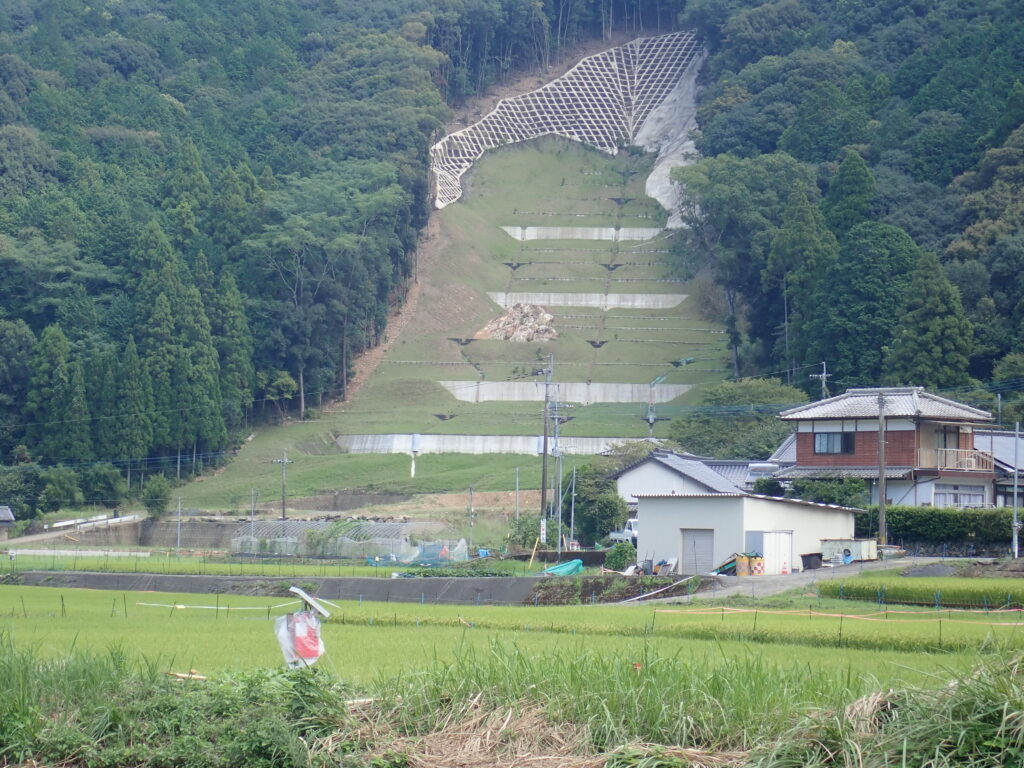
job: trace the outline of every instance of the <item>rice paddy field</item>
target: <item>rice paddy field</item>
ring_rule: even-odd
[[[68,765],[232,765],[401,767],[551,765],[596,768],[715,766],[891,765],[952,766],[1013,765],[1022,737],[1016,714],[1024,704],[1020,651],[1024,641],[1020,613],[902,608],[799,594],[762,601],[696,601],[692,604],[487,607],[336,602],[322,628],[326,654],[313,669],[284,671],[272,619],[299,606],[289,597],[252,597],[0,586],[0,760]],[[194,670],[201,680],[174,679]]]

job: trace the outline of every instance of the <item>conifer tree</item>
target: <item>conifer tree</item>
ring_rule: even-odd
[[[839,239],[857,224],[868,220],[875,195],[875,184],[874,179],[866,163],[857,151],[849,151],[830,183],[828,192],[822,203],[822,208],[827,224]]]
[[[148,325],[144,330],[147,341],[147,347],[144,357],[144,368],[152,386],[152,446],[158,450],[177,450],[181,445],[182,430],[180,408],[187,393],[177,388],[189,374],[184,370],[189,364],[188,357],[176,338],[170,302],[165,293],[156,297]]]
[[[253,341],[243,304],[243,300],[234,279],[228,272],[221,277],[217,299],[215,344],[217,344],[220,364],[220,380],[225,420],[228,428],[236,428],[241,425],[245,412],[251,407],[253,400],[254,370],[252,362],[253,350]]]
[[[117,381],[121,374],[116,355],[111,350],[104,348],[93,355],[90,364],[87,390],[89,406],[93,421],[92,437],[95,457],[104,460],[113,460],[120,456],[119,397]]]
[[[782,224],[772,241],[764,279],[766,288],[771,288],[775,282],[781,282],[788,320],[786,342],[790,352],[787,362],[804,360],[803,330],[815,315],[814,293],[839,256],[839,247],[835,237],[826,225],[819,209],[809,201],[803,187],[797,187],[791,194],[782,218]]]
[[[63,439],[62,455],[66,461],[85,461],[91,459],[93,455],[90,435],[91,423],[86,394],[83,369],[79,361],[73,360],[68,363],[69,376],[64,413],[61,438]]]
[[[886,350],[885,373],[890,383],[924,386],[930,388],[946,388],[969,383],[968,367],[972,341],[972,327],[963,310],[959,292],[946,277],[934,253],[925,252],[921,257],[912,277],[908,292],[907,310],[900,321],[892,345]]]
[[[67,460],[66,446],[63,440],[63,423],[64,409],[70,389],[70,345],[59,325],[54,324],[45,328],[40,337],[33,356],[24,412],[26,423],[26,437],[32,454],[41,458],[44,463]]]
[[[153,441],[153,401],[152,388],[149,376],[138,355],[134,337],[129,337],[121,362],[118,383],[119,418],[117,422],[121,456],[127,460],[128,491],[131,492],[131,470],[134,462],[146,456]]]
[[[183,411],[183,435],[187,441],[182,447],[202,445],[206,449],[218,450],[227,442],[222,413],[222,402],[219,379],[220,367],[209,324],[199,291],[195,286],[186,286],[183,291],[183,301],[178,317],[181,335],[189,361],[187,369],[186,386],[187,410]]]
[[[815,299],[816,315],[808,325],[805,334],[809,347],[807,362],[827,361],[829,370],[848,386],[877,385],[882,378],[883,348],[891,343],[899,319],[910,274],[919,257],[919,251],[911,238],[901,228],[867,221],[852,229],[842,241],[839,258],[819,286]]]

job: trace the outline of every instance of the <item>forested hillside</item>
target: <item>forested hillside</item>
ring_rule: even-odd
[[[116,505],[150,473],[183,477],[221,462],[253,423],[290,412],[302,418],[326,397],[343,396],[353,357],[379,340],[391,303],[400,300],[412,268],[411,252],[428,213],[428,152],[453,104],[520,69],[550,62],[572,43],[617,29],[654,30],[673,27],[682,3],[659,0],[536,4],[527,0],[375,0],[369,3],[287,0],[6,0],[0,4],[0,464],[0,503],[12,504],[19,516],[84,502]]]
[[[875,0],[782,0],[766,3],[743,0],[689,0],[682,22],[698,29],[711,46],[699,116],[701,163],[674,172],[686,187],[695,263],[708,267],[724,295],[718,317],[731,325],[737,374],[787,370],[797,386],[818,388],[806,375],[826,360],[834,390],[854,385],[905,384],[972,389],[996,379],[985,391],[1019,390],[1024,381],[1024,249],[1021,226],[1024,177],[1024,26],[1020,4],[1011,0]]]

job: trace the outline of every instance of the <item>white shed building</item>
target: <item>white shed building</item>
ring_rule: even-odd
[[[657,561],[677,559],[677,572],[681,574],[706,574],[736,553],[759,552],[765,556],[765,574],[776,574],[800,570],[802,554],[821,553],[821,539],[852,539],[854,535],[854,515],[862,510],[799,500],[740,493],[667,494],[636,494],[643,523],[640,527],[637,546],[639,559]]]

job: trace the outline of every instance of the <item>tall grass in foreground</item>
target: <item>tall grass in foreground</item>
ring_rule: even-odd
[[[691,746],[710,750],[750,748],[784,731],[806,708],[837,706],[877,687],[871,682],[847,673],[838,658],[835,672],[791,664],[784,667],[762,660],[755,652],[722,659],[713,649],[703,656],[683,657],[660,655],[656,644],[638,641],[633,655],[624,658],[581,649],[537,655],[497,641],[484,653],[466,645],[451,664],[438,664],[433,670],[398,681],[381,681],[376,694],[391,702],[391,716],[413,732],[429,731],[451,715],[448,703],[458,706],[481,695],[486,707],[540,706],[552,720],[586,726],[595,747],[603,750],[634,741]]]

